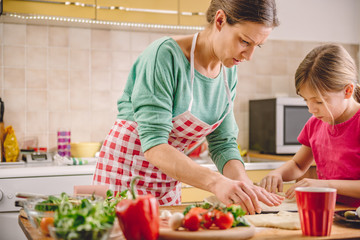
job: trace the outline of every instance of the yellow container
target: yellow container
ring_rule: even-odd
[[[101,144],[100,142],[79,142],[77,143],[70,143],[71,147],[71,156],[74,157],[95,157],[96,152],[97,152],[100,150]]]

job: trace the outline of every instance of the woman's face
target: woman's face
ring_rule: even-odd
[[[228,68],[238,64],[243,61],[249,61],[251,58],[256,48],[261,46],[265,42],[272,30],[272,27],[266,27],[265,25],[251,22],[242,23],[240,24],[230,25],[225,22],[221,27],[215,36],[214,42],[214,50],[215,54],[224,65]]]
[[[342,122],[346,120],[346,116],[343,115],[346,109],[346,103],[345,99],[344,91],[336,92],[329,92],[324,94],[322,98],[317,94],[316,94],[314,90],[309,87],[308,84],[304,84],[299,91],[299,95],[304,98],[304,99],[307,104],[310,113],[320,120],[321,120],[330,124],[336,124]]]

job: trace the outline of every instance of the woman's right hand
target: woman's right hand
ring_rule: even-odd
[[[260,213],[261,209],[259,201],[263,202],[269,206],[275,206],[280,205],[284,198],[278,195],[271,193],[267,191],[263,188],[254,185],[245,181],[234,180],[224,177],[221,181],[217,182],[214,193],[220,201],[227,205],[232,204],[239,204],[247,213],[251,214]]]
[[[272,171],[260,181],[260,187],[265,188],[268,192],[275,193],[278,191],[281,192],[283,191],[283,182],[282,177],[280,174],[273,171]]]

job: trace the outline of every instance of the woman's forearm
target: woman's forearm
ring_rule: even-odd
[[[213,186],[223,177],[220,173],[212,171],[209,168],[203,167],[196,163],[190,158],[173,147],[167,144],[161,144],[152,148],[145,152],[145,158],[152,164],[159,168],[163,172],[169,176],[177,180],[195,187],[208,191],[213,192]]]
[[[248,176],[245,170],[245,168],[242,162],[238,160],[229,160],[224,166],[223,171],[223,175],[231,179],[235,180],[244,181],[252,184],[252,182]]]

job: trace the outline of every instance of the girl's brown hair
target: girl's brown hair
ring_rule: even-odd
[[[346,50],[340,44],[326,44],[315,48],[309,53],[301,63],[298,68],[295,75],[295,84],[297,94],[305,82],[321,96],[327,92],[336,92],[341,91],[349,84],[354,84],[354,92],[353,96],[356,101],[360,103],[360,86],[357,82],[357,72],[355,62]]]
[[[212,0],[206,14],[207,22],[211,24],[214,22],[215,17],[216,13],[219,9],[223,10],[227,17],[227,22],[231,25],[238,23],[251,22],[263,24],[268,27],[275,27],[279,25],[279,22],[277,18],[277,12],[276,7],[275,0]]]

